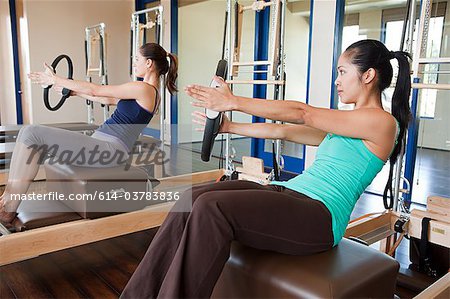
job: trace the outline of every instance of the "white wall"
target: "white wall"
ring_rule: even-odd
[[[12,124],[16,124],[15,93],[14,71],[11,32],[11,23],[9,9],[9,5],[7,1],[2,1],[0,8],[0,49],[1,47],[0,56],[0,116],[2,125]]]
[[[334,33],[336,8],[336,0],[322,0],[320,1],[315,1],[314,6],[312,31],[311,64],[310,81],[309,100],[309,104],[313,106],[329,108],[332,82],[332,69]],[[306,148],[305,169],[309,167],[314,161],[317,148],[308,146]]]
[[[85,27],[97,24],[101,22],[106,23],[107,64],[109,80],[109,84],[117,84],[126,82],[130,80],[129,75],[130,21],[135,2],[130,0],[120,1],[74,1],[70,0],[48,1],[40,1],[24,0],[23,5],[23,16],[21,24],[21,31],[25,32],[21,37],[24,71],[22,75],[22,80],[26,105],[25,109],[30,109],[31,123],[48,123],[86,121],[86,106],[83,99],[71,97],[59,111],[55,112],[48,111],[43,104],[41,87],[34,85],[30,85],[29,80],[25,78],[25,74],[31,70],[38,71],[43,69],[42,64],[45,62],[50,63],[60,54],[67,54],[72,58],[74,65],[74,79],[85,80],[84,31]],[[97,122],[103,121],[102,110],[98,106],[95,114]],[[64,61],[61,65],[61,75],[65,75]]]

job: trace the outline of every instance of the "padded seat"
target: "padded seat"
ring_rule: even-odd
[[[17,231],[22,231],[46,226],[56,224],[82,219],[81,216],[76,213],[59,201],[38,201],[24,200],[20,205],[17,212],[17,216],[12,224],[13,228]]]
[[[393,298],[399,265],[394,259],[374,249],[344,238],[337,247],[325,252],[308,256],[292,256],[250,248],[234,242],[232,246],[231,254],[215,287],[212,297],[217,298]]]
[[[81,167],[57,164],[50,164],[46,163],[45,165],[47,192],[56,192],[63,195],[67,199],[78,197],[78,200],[66,200],[62,201],[66,206],[77,213],[84,218],[95,218],[107,216],[125,212],[139,210],[147,206],[159,202],[152,200],[146,200],[145,195],[152,191],[154,186],[159,183],[156,179],[150,178],[147,172],[143,168],[131,166],[127,171],[123,166],[103,168]]]

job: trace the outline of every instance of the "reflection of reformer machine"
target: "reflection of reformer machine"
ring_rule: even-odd
[[[277,0],[265,2],[266,1],[254,1],[252,5],[244,6],[233,0],[228,0],[227,4],[224,41],[222,59],[227,58],[229,74],[222,72],[222,75],[226,74],[227,82],[232,89],[234,84],[248,84],[255,85],[259,84],[270,85],[274,85],[274,100],[283,100],[285,79],[284,68],[284,57],[285,5],[284,1]],[[264,60],[250,61],[240,61],[240,55],[242,28],[244,13],[251,12],[259,13],[265,10],[270,12],[270,41],[267,47],[268,59]],[[239,169],[242,174],[235,172],[235,168],[232,160],[233,158],[230,134],[225,134],[225,175],[222,179],[241,177],[252,180],[259,181],[261,176],[265,176],[267,179],[278,178],[283,164],[283,160],[281,154],[281,140],[273,141],[273,160],[274,166],[270,177],[262,171],[254,176],[252,170],[247,171],[245,166]],[[202,154],[202,161],[209,161],[214,142],[220,123],[222,114],[212,111],[206,110],[207,120],[203,139]],[[253,74],[254,78],[252,80],[242,79],[243,74]],[[260,161],[246,159],[250,168],[253,162],[258,164]],[[231,118],[232,113],[227,111],[227,116]],[[218,72],[220,68],[221,60],[219,63]],[[257,164],[253,169],[257,168]]]

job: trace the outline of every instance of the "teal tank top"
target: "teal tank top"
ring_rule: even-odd
[[[385,164],[385,162],[376,156],[366,147],[361,139],[351,138],[338,135],[328,134],[319,146],[316,154],[316,158],[312,165],[301,174],[285,182],[273,182],[270,184],[280,185],[308,196],[323,203],[331,213],[334,245],[337,245],[342,238],[344,234],[350,218],[351,213],[357,201],[361,195]]]

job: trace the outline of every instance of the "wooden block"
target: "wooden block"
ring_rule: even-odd
[[[259,175],[261,176],[255,175],[251,175],[243,173],[239,173],[238,179],[241,180],[245,180],[255,182],[260,184],[264,184],[264,185],[269,183],[269,180],[267,179],[267,175],[266,177]]]
[[[429,225],[429,229],[428,238],[429,242],[450,248],[450,223],[443,222],[435,220],[431,220]],[[422,226],[422,222],[423,216],[418,216],[418,212],[412,213],[416,210],[413,210],[411,213],[410,219],[408,227],[408,234],[413,237],[420,239],[421,237]]]
[[[443,222],[450,223],[450,215],[444,215],[437,213],[415,209],[413,209],[410,214],[421,218],[426,217]]]
[[[447,216],[450,220],[450,198],[441,197],[437,196],[431,196],[427,198],[427,211]]]
[[[243,165],[243,172],[247,174],[259,174],[264,173],[264,163],[262,159],[251,157],[244,156],[242,159]]]

